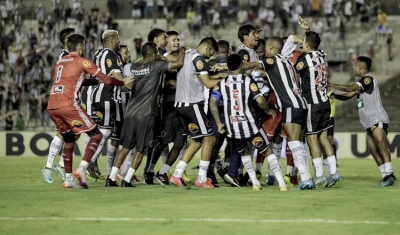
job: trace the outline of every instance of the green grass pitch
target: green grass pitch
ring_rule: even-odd
[[[171,186],[149,186],[138,182],[136,188],[104,188],[104,182],[89,182],[89,190],[77,189],[63,189],[57,175],[53,174],[54,184],[44,183],[39,169],[45,164],[45,158],[10,158],[0,157],[1,182],[0,187],[0,235],[47,235],[94,234],[98,235],[121,234],[155,234],[159,235],[180,234],[219,235],[230,234],[305,234],[310,235],[337,234],[341,235],[350,234],[374,235],[381,234],[397,234],[400,228],[399,216],[400,212],[400,182],[395,186],[384,188],[377,187],[380,180],[380,173],[373,160],[369,159],[361,160],[339,159],[339,170],[343,179],[330,189],[319,189],[308,191],[279,192],[278,188],[264,186],[263,191],[252,191],[251,187],[235,188],[227,186],[219,179],[221,187],[214,189],[200,189],[193,187],[190,191]],[[196,157],[188,168],[189,175],[195,179],[197,172],[190,169],[200,161]],[[396,173],[400,168],[400,161],[394,159],[393,166]],[[106,158],[101,158],[101,169],[106,170]],[[281,159],[281,165],[286,172],[285,160]],[[79,164],[79,158],[74,158],[74,165]],[[144,162],[137,175],[141,176]],[[263,166],[263,174],[267,173],[266,166]],[[161,168],[160,163],[155,170]]]

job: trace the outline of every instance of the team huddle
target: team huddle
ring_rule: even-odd
[[[179,47],[179,32],[154,29],[148,33],[148,42],[142,46],[142,58],[132,64],[128,47],[120,44],[118,31],[106,30],[102,36],[103,49],[96,52],[93,61],[84,57],[85,38],[70,28],[60,31],[60,40],[64,47],[56,65],[53,85],[48,105],[48,111],[57,128],[58,133],[51,143],[46,165],[41,171],[46,182],[53,183],[52,172],[57,173],[66,188],[75,188],[74,175],[82,188],[88,188],[86,178],[106,180],[105,187],[134,187],[139,180],[135,174],[146,154],[147,160],[143,176],[144,184],[174,185],[186,188],[191,180],[186,171],[188,164],[201,148],[198,176],[194,183],[196,187],[214,188],[219,186],[214,169],[226,183],[235,187],[252,186],[253,190],[261,190],[261,169],[266,157],[268,165],[267,185],[274,185],[276,181],[280,191],[288,191],[295,183],[300,191],[321,187],[332,187],[342,178],[337,170],[336,150],[332,142],[333,130],[333,121],[330,117],[331,112],[330,99],[347,100],[357,95],[360,120],[367,132],[368,146],[382,174],[381,187],[393,185],[396,180],[391,163],[391,156],[386,147],[386,138],[389,120],[381,102],[377,81],[369,72],[372,61],[366,57],[359,57],[354,67],[355,75],[360,78],[356,84],[350,85],[329,84],[326,55],[319,47],[321,40],[318,34],[310,30],[308,22],[300,18],[299,25],[306,30],[305,36],[292,35],[286,38],[272,37],[267,40],[259,38],[259,30],[252,25],[241,25],[238,31],[238,37],[242,44],[234,53],[227,41],[209,37],[202,39],[196,48],[188,49]],[[72,171],[73,148],[81,133],[87,133],[85,153],[77,169]],[[102,149],[108,139],[112,140],[107,149],[107,175],[103,177],[98,166],[98,161]],[[287,174],[283,174],[279,161],[283,138],[286,139]],[[306,141],[310,150],[314,174],[310,173]],[[59,163],[53,167],[54,160],[62,147],[62,156]],[[155,166],[161,156],[163,165],[155,174]],[[346,92],[342,94],[328,92],[329,87]],[[169,176],[170,169],[179,157],[178,164]],[[299,45],[302,51],[295,51]],[[252,167],[255,158],[256,168]]]

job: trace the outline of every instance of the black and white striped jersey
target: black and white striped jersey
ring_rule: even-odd
[[[316,51],[312,51],[307,53],[304,53],[299,57],[295,66],[297,74],[301,75],[300,76],[301,92],[308,104],[315,104],[324,103],[329,101],[328,97],[327,80],[327,71],[326,54],[321,50]]]
[[[264,68],[267,74],[268,79],[271,87],[275,92],[278,108],[279,106],[280,111],[287,108],[294,108],[305,109],[307,108],[305,99],[302,96],[299,87],[299,82],[296,75],[296,72],[291,62],[285,57],[283,55],[277,54],[277,55],[270,57],[265,58],[261,60]]]
[[[218,101],[222,100],[223,104],[225,120],[225,127],[228,137],[236,139],[246,139],[250,138],[259,132],[260,127],[256,125],[255,115],[252,111],[252,107],[253,102],[257,97],[262,96],[255,81],[251,78],[245,75],[232,75],[220,81],[214,88],[210,98],[214,98]]]
[[[112,71],[122,73],[122,64],[120,56],[116,53],[108,48],[104,48],[97,53],[94,57],[94,62],[104,74],[108,74]],[[104,83],[99,84],[93,87],[92,98],[92,102],[113,101],[117,103],[121,103],[121,88],[117,86],[108,85]]]

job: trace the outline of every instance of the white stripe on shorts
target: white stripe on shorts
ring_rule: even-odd
[[[201,113],[201,112],[197,104],[193,105],[193,107],[195,112],[196,118],[199,124],[201,132],[203,135],[207,135],[208,133],[207,128],[204,121],[202,116]]]
[[[105,101],[104,104],[104,126],[109,126],[110,124],[110,103],[109,101]]]

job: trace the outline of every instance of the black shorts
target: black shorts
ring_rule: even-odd
[[[146,152],[150,142],[153,140],[154,116],[135,116],[133,117],[125,117],[124,124],[121,133],[120,144],[124,147],[122,148],[131,149],[136,148],[136,150],[142,153]]]
[[[116,105],[114,101],[100,101],[102,102],[98,102],[92,103],[92,112],[91,116],[95,121],[99,127],[99,128],[110,129],[114,128],[116,117]]]
[[[188,137],[195,139],[213,135],[214,134],[210,123],[207,118],[207,116],[204,111],[204,104],[191,104],[188,106],[176,107],[175,112],[177,116],[179,121]]]
[[[388,133],[388,129],[389,125],[386,123],[379,122],[379,123],[374,124],[373,126],[367,129],[366,130],[368,136],[373,137],[373,136],[372,132],[378,127],[382,129],[386,132],[386,136]]]
[[[327,134],[328,132],[328,136],[333,136],[334,134],[334,117],[332,117],[330,118],[330,122],[332,126],[332,127],[328,129]]]
[[[162,143],[164,144],[168,144],[172,142],[177,143],[183,143],[186,137],[186,135],[182,126],[179,122],[175,112],[169,112],[164,118],[163,116],[162,123],[161,131]]]
[[[302,126],[302,128],[304,128],[306,123],[307,117],[307,109],[293,108],[286,108],[282,110],[282,123],[293,123],[298,124]]]
[[[308,107],[307,122],[305,135],[309,135],[318,134],[331,128],[332,126],[330,119],[330,114],[331,110],[329,101],[324,103],[318,104],[309,104],[307,105]]]
[[[251,144],[257,149],[259,153],[263,153],[267,150],[270,145],[266,134],[262,128],[261,128],[258,133],[251,137],[252,138],[244,139],[230,139],[232,144],[234,145],[235,149],[237,149],[239,153],[243,152],[243,150]]]
[[[124,116],[124,108],[122,103],[116,103],[116,118],[114,126],[112,130],[112,132],[109,138],[113,140],[119,140],[121,135],[121,131],[123,126]]]

